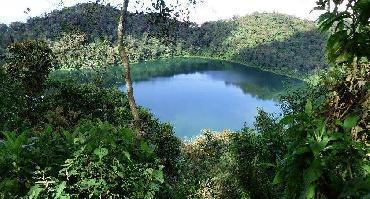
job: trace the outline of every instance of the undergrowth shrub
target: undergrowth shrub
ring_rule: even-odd
[[[20,82],[27,92],[28,96],[34,96],[43,90],[45,80],[47,79],[49,73],[53,66],[54,59],[52,51],[48,46],[46,42],[39,40],[29,40],[27,41],[17,42],[13,44],[8,47],[8,55],[5,60],[6,60],[5,68],[7,73],[9,74],[13,82]]]
[[[165,179],[161,162],[155,153],[153,145],[145,139],[139,138],[130,129],[119,127],[97,120],[91,121],[87,120],[82,122],[70,131],[55,129],[49,126],[42,129],[35,129],[19,134],[15,132],[3,132],[5,138],[0,144],[0,197],[19,198],[26,195],[30,198],[54,198],[63,197],[93,198],[100,197],[107,198],[111,197],[122,198],[154,198]]]
[[[72,152],[75,148],[73,145],[73,135],[68,132],[59,132],[55,131],[50,126],[44,127],[46,128],[26,131],[21,133],[13,132],[2,132],[4,138],[0,143],[0,196],[15,198],[25,195],[34,182],[33,178],[37,170],[41,169],[50,168],[48,172],[49,175],[54,174],[61,168],[65,159],[71,156]]]
[[[281,187],[274,185],[273,180],[275,176],[277,162],[282,159],[286,152],[286,146],[287,144],[282,126],[278,122],[278,118],[259,109],[255,124],[256,131],[249,128],[244,128],[234,137],[231,148],[233,152],[236,166],[234,170],[234,174],[239,181],[241,187],[248,192],[251,198],[282,198],[282,191]]]
[[[276,176],[275,183],[283,184],[286,188],[286,196],[289,198],[305,197],[310,198],[365,198],[369,197],[370,190],[368,185],[370,184],[369,177],[369,122],[369,89],[368,85],[369,77],[369,64],[365,64],[344,66],[331,69],[321,77],[321,84],[328,90],[324,101],[308,98],[302,112],[294,112],[284,117],[281,121],[282,125],[287,126],[286,132],[289,143],[287,153],[282,161],[279,162],[279,171]]]
[[[154,166],[138,163],[130,163],[131,167],[123,164],[121,160],[117,162],[110,160],[106,162],[96,161],[96,158],[79,159],[77,158],[91,156],[91,151],[81,150],[78,156],[73,148],[82,148],[82,144],[73,144],[73,139],[80,139],[79,134],[88,134],[87,131],[82,133],[75,130],[83,120],[99,120],[109,122],[112,129],[119,128],[131,128],[132,117],[130,113],[125,95],[116,89],[103,88],[90,84],[78,85],[68,82],[48,80],[47,86],[42,95],[42,100],[35,102],[33,112],[39,117],[31,122],[22,112],[27,105],[18,104],[19,107],[8,106],[3,108],[8,112],[12,112],[17,120],[11,121],[13,125],[8,125],[8,129],[13,129],[13,133],[1,135],[9,147],[15,147],[13,156],[6,147],[2,150],[1,163],[2,178],[1,187],[3,191],[2,196],[10,195],[23,196],[35,182],[52,180],[52,185],[39,184],[33,187],[32,195],[41,197],[55,197],[54,189],[59,191],[63,186],[67,195],[79,192],[85,197],[92,193],[91,186],[87,191],[80,187],[71,188],[72,181],[65,180],[66,178],[83,180],[81,176],[62,176],[57,174],[66,158],[71,158],[71,164],[75,166],[81,165],[79,172],[89,166],[95,169],[113,164],[118,168],[127,168],[125,175],[129,173],[140,184],[125,184],[120,177],[109,173],[110,167],[103,170],[107,175],[107,181],[116,181],[119,185],[114,186],[125,186],[125,192],[118,192],[122,195],[133,194],[129,196],[139,198],[153,196],[160,189],[163,196],[172,188],[171,183],[177,179],[177,163],[180,152],[180,140],[174,136],[173,128],[169,125],[160,123],[154,116],[144,109],[140,110],[145,133],[145,139],[153,152],[152,156],[159,157]],[[94,194],[104,194],[102,190],[110,190],[114,196],[111,185],[95,185],[97,190]],[[11,102],[11,96],[3,95],[4,102]],[[93,139],[89,139],[81,142],[91,146]],[[71,134],[76,136],[67,143],[65,139]],[[6,91],[12,91],[13,86],[9,84],[7,88],[1,87]],[[4,115],[5,121],[12,120],[8,115]],[[15,140],[20,139],[18,144],[11,142],[11,138]],[[53,126],[52,130],[47,131],[45,126]],[[158,186],[166,179],[166,186]],[[13,128],[24,123],[23,128]],[[111,153],[108,157],[114,156],[117,154]],[[112,151],[121,151],[121,149],[115,149]],[[37,180],[34,173],[38,173]],[[66,171],[71,168],[62,168]],[[134,193],[133,190],[138,190],[143,189]],[[16,108],[18,112],[11,110]],[[147,187],[152,183],[154,183],[151,187]],[[91,179],[97,176],[90,176]]]
[[[87,121],[78,126],[73,133],[75,136],[74,143],[75,149],[71,157],[65,160],[59,172],[51,176],[46,176],[42,170],[36,178],[35,184],[31,189],[29,193],[30,198],[41,198],[66,196],[74,198],[154,198],[164,180],[164,176],[162,170],[163,167],[159,163],[152,147],[149,143],[136,137],[135,133],[128,129],[115,127],[109,123],[96,121]]]
[[[132,117],[128,109],[128,103],[124,94],[113,88],[102,88],[93,84],[76,84],[66,81],[58,81],[50,80],[48,83],[48,87],[44,93],[44,100],[40,106],[40,111],[46,113],[42,122],[51,124],[65,128],[72,127],[77,124],[82,119],[92,119],[97,118],[103,121],[107,121],[112,124],[117,125],[121,125],[125,127],[129,127],[132,119]]]
[[[132,128],[132,122],[133,118],[131,114],[126,96],[115,88],[104,88],[91,84],[87,84],[77,85],[72,83],[50,80],[48,89],[45,93],[44,101],[42,109],[46,114],[43,122],[64,128],[73,127],[76,123],[82,119],[92,119],[97,118],[103,121],[107,121],[113,125],[120,126],[127,128]],[[161,161],[166,175],[166,179],[171,180],[175,180],[177,173],[177,163],[180,153],[180,141],[175,135],[171,125],[162,123],[157,119],[147,110],[140,108],[140,117],[142,121],[142,131],[145,133],[143,137],[156,147],[154,147],[155,152]]]
[[[27,41],[17,42],[9,46],[5,58],[5,64],[0,66],[0,81],[1,85],[0,90],[1,113],[0,114],[1,118],[0,125],[5,130],[13,130],[17,128],[22,131],[22,126],[26,125],[31,122],[36,122],[39,116],[35,106],[42,100],[42,92],[45,87],[45,82],[54,63],[53,54],[51,50],[45,42],[40,40],[29,40]]]
[[[6,72],[5,69],[0,66],[0,105],[1,103],[0,110],[0,128],[3,130],[7,130],[22,129],[23,126],[27,125],[27,121],[21,118],[20,117],[21,113],[25,111],[24,110],[27,104],[25,92],[22,87],[21,83],[11,81],[9,76]]]
[[[240,186],[239,180],[234,175],[234,170],[236,166],[236,162],[235,157],[230,149],[233,139],[236,134],[229,132],[222,132],[218,133],[214,132],[203,132],[205,133],[189,143],[185,143],[182,148],[182,158],[180,166],[180,178],[176,188],[180,194],[181,198],[249,198],[247,193]]]
[[[189,143],[185,143],[182,148],[182,158],[180,164],[180,178],[177,186],[178,192],[183,193],[182,197],[199,198],[279,198],[283,197],[283,188],[278,185],[274,185],[273,182],[277,168],[276,167],[277,162],[283,158],[287,150],[287,144],[283,127],[279,122],[278,118],[259,109],[255,124],[256,129],[244,128],[238,132],[206,132]]]

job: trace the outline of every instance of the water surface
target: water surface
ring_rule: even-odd
[[[293,84],[298,82],[283,76],[261,71],[257,69],[247,67],[242,65],[225,62],[205,60],[182,60],[176,59],[174,60],[147,62],[143,64],[133,65],[132,75],[135,80],[133,87],[136,100],[138,104],[147,108],[162,121],[171,123],[179,137],[185,137],[189,138],[198,135],[202,129],[208,129],[216,131],[220,131],[225,129],[236,130],[240,129],[245,125],[251,126],[255,119],[257,112],[257,108],[263,108],[266,112],[273,113],[281,113],[277,102],[277,95],[284,91],[283,82]],[[121,85],[119,89],[124,90],[124,85]]]

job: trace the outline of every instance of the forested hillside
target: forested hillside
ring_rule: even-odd
[[[317,27],[314,23],[285,15],[273,13],[256,13],[256,14],[225,21],[212,22],[203,24],[194,34],[196,38],[200,38],[198,42],[194,41],[191,43],[196,43],[200,50],[199,54],[211,57],[219,57],[227,60],[231,60],[273,71],[279,71],[285,73],[294,73],[297,71],[310,71],[325,68],[326,64],[323,54],[325,43],[325,37],[317,31]]]
[[[318,0],[315,9],[323,10],[319,23],[320,30],[327,33],[327,38],[318,33],[313,23],[278,14],[256,14],[224,21],[210,22],[199,26],[169,20],[168,26],[147,26],[152,17],[145,15],[129,15],[128,36],[123,34],[125,18],[129,1],[125,0],[120,13],[112,7],[93,4],[83,4],[50,13],[44,17],[31,19],[25,24],[15,23],[10,26],[0,25],[2,52],[0,63],[0,198],[27,198],[32,199],[65,198],[196,199],[294,199],[298,198],[317,199],[370,199],[370,0],[331,1]],[[188,141],[179,139],[171,123],[163,123],[148,110],[135,104],[132,87],[134,78],[147,79],[153,72],[171,76],[180,67],[178,59],[170,59],[172,71],[159,64],[157,70],[153,67],[142,72],[133,70],[131,76],[129,63],[172,56],[200,56],[230,60],[289,75],[297,75],[326,66],[324,56],[328,58],[329,67],[307,79],[302,86],[291,88],[279,96],[282,113],[274,115],[259,109],[253,126],[246,126],[234,132],[227,131],[215,132],[206,130],[196,138]],[[113,87],[104,87],[103,82],[110,82],[109,75],[104,81],[100,72],[112,65],[119,66],[121,70],[110,69],[124,77],[126,88],[125,93]],[[93,81],[75,81],[69,72],[77,71],[97,79]],[[157,100],[159,90],[152,89],[146,92],[151,100]],[[202,91],[195,93],[203,100],[210,87],[200,85]],[[171,93],[176,89],[186,95],[184,86],[163,88]],[[274,83],[269,76],[260,79],[262,88],[265,82]],[[237,76],[229,76],[229,83],[239,82]],[[117,39],[115,32],[118,14],[120,19]],[[236,111],[246,115],[253,111],[240,109]],[[214,109],[222,108],[226,103],[217,103]],[[193,110],[196,106],[186,106],[182,101],[180,105]],[[234,98],[231,93],[221,93],[228,98]],[[201,114],[199,122],[209,119]],[[226,118],[224,114],[213,114],[222,119]],[[203,68],[214,66],[203,63]],[[243,90],[248,90],[250,86],[246,84]],[[139,112],[135,119],[135,108]],[[184,83],[195,79],[185,79]]]
[[[164,29],[152,24],[152,16],[141,14],[130,14],[127,21],[128,25],[127,30],[129,36],[128,43],[132,62],[174,56],[200,56],[234,61],[259,68],[284,74],[297,75],[325,68],[326,64],[324,56],[325,36],[320,33],[314,23],[290,16],[274,13],[256,13],[251,15],[225,20],[205,23],[200,26],[192,23],[170,20]],[[96,4],[80,4],[72,7],[54,11],[43,16],[29,19],[27,23],[13,23],[9,26],[0,25],[0,35],[1,47],[5,48],[11,41],[11,36],[17,41],[32,38],[42,38],[57,41],[66,34],[84,34],[87,38],[83,42],[95,42],[97,38],[107,40],[114,46],[116,42],[116,35],[119,11],[109,5],[105,6]],[[166,41],[156,35],[164,31],[167,33]]]

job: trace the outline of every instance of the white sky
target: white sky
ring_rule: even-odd
[[[316,11],[310,14],[310,12],[315,5],[315,0],[203,0],[203,3],[197,5],[194,11],[192,9],[190,20],[198,23],[202,23],[206,21],[211,21],[230,18],[234,16],[241,16],[256,12],[277,12],[296,16],[305,19],[316,20],[319,13]],[[27,18],[31,16],[38,16],[46,12],[49,12],[54,9],[61,8],[59,2],[62,0],[0,0],[0,23],[4,23],[8,24],[15,21],[26,21]],[[90,0],[64,0],[64,6],[71,6],[77,3],[86,2]],[[23,12],[28,8],[32,10],[28,15]],[[107,0],[113,3],[117,2],[121,2],[121,0]],[[174,1],[176,0],[169,0]]]

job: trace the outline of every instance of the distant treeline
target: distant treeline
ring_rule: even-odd
[[[326,36],[319,32],[315,23],[286,15],[274,13],[256,13],[246,16],[212,22],[207,22],[199,26],[193,23],[170,20],[159,22],[153,22],[152,16],[143,14],[130,14],[127,23],[127,31],[128,35],[127,44],[130,49],[131,61],[138,62],[146,60],[175,56],[199,56],[234,61],[272,71],[295,76],[327,67],[324,51]],[[103,40],[109,41],[111,45],[115,47],[119,10],[113,7],[89,3],[53,11],[40,17],[31,18],[25,23],[15,22],[9,25],[0,24],[0,53],[3,53],[5,48],[12,40],[16,41],[35,38],[53,41],[58,41],[67,34],[82,34],[86,35],[85,44]]]

